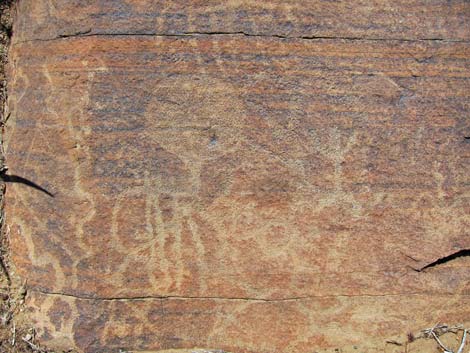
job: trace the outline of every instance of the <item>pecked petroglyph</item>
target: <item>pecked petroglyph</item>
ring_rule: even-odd
[[[129,27],[122,34],[97,32],[83,13],[79,24],[54,33],[61,15],[76,5],[57,1],[53,10],[41,10],[41,16],[57,18],[49,32],[44,26],[36,35],[44,41],[19,37],[14,47],[16,79],[11,82],[12,137],[8,161],[57,192],[53,201],[12,186],[9,190],[13,252],[20,274],[29,281],[28,307],[42,340],[54,347],[75,347],[88,352],[124,349],[150,351],[180,347],[213,347],[236,352],[303,352],[316,347],[353,347],[359,341],[367,343],[364,351],[377,349],[387,333],[407,332],[409,322],[421,328],[431,319],[459,316],[457,302],[468,300],[467,257],[440,264],[438,259],[470,247],[465,231],[468,227],[466,146],[463,142],[468,94],[468,74],[462,57],[469,51],[467,42],[352,39],[289,38],[267,34],[261,20],[252,25],[230,16],[227,27],[242,26],[243,33],[228,34],[197,27],[204,4],[185,18],[173,15],[180,7],[168,2],[153,23],[138,23],[150,31],[136,36]],[[259,11],[284,13],[286,21],[298,19],[300,5],[259,6]],[[185,29],[177,35],[153,35],[151,30],[168,27]],[[143,12],[148,10],[148,2],[124,1],[120,12],[133,6]],[[100,18],[117,15],[102,4]],[[204,14],[213,22],[221,13]],[[431,271],[413,271],[435,263]],[[415,61],[425,53],[434,60]],[[235,14],[239,2],[229,2]],[[97,9],[90,1],[85,11]]]

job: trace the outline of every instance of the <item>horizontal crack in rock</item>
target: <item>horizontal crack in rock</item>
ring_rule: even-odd
[[[71,34],[63,34],[53,38],[39,38],[16,42],[13,44],[19,44],[37,41],[52,41],[62,39],[77,37],[110,36],[142,36],[165,37],[174,37],[185,38],[183,37],[209,36],[213,35],[218,36],[226,35],[267,38],[282,39],[316,40],[337,40],[360,41],[387,41],[410,42],[430,41],[443,42],[470,43],[470,41],[461,39],[437,38],[414,38],[410,39],[402,38],[382,38],[366,37],[344,36],[335,36],[313,35],[295,36],[276,34],[269,34],[251,33],[243,31],[223,32],[225,31],[208,31],[206,32],[196,31],[176,33],[150,33],[146,32],[140,33],[136,32],[108,33],[102,33],[96,32],[94,33],[90,30],[86,30]]]
[[[334,295],[301,296],[297,297],[273,299],[261,298],[233,297],[203,296],[151,296],[125,297],[99,297],[76,295],[66,293],[45,291],[33,288],[29,288],[30,292],[34,292],[46,295],[68,297],[81,300],[108,301],[131,301],[154,300],[210,300],[233,301],[269,302],[284,302],[330,298],[365,298],[388,297],[410,296],[427,295],[454,296],[456,293],[433,293],[423,292],[376,294],[364,294],[348,295],[344,294]],[[467,296],[464,294],[459,294],[459,296]]]

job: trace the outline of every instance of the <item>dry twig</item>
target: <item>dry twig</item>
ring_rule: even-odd
[[[434,327],[422,330],[423,336],[429,338],[433,338],[443,350],[443,353],[462,353],[466,343],[467,334],[467,330],[462,325],[454,326],[449,326],[445,324],[436,324]],[[463,335],[462,338],[461,343],[457,352],[455,352],[451,349],[446,347],[438,337],[449,332],[457,334],[459,331],[463,331]]]

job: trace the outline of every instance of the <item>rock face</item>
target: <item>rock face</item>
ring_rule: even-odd
[[[58,349],[72,347],[84,352],[151,351],[196,347],[255,353],[289,352],[294,353],[330,350],[392,351],[386,340],[397,335],[405,348],[406,334],[442,322],[468,323],[470,315],[469,231],[470,227],[470,3],[466,1],[267,1],[173,1],[119,0],[114,1],[20,0],[11,55],[9,144],[7,158],[12,173],[32,180],[55,194],[54,198],[20,184],[7,188],[7,214],[15,266],[28,285],[27,305],[42,344]]]

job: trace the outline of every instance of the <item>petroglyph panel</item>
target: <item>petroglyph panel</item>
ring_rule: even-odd
[[[370,352],[383,349],[386,338],[454,317],[468,317],[467,305],[456,309],[456,302],[468,300],[470,275],[467,256],[421,270],[437,260],[470,247],[469,190],[470,177],[469,110],[469,42],[456,35],[457,41],[283,38],[277,36],[236,34],[136,35],[89,32],[60,38],[55,36],[24,42],[28,12],[20,12],[17,39],[11,50],[10,108],[13,113],[8,131],[8,164],[14,173],[33,180],[55,194],[54,198],[20,185],[9,186],[7,210],[13,255],[18,273],[27,280],[29,291],[28,306],[43,343],[52,347],[73,347],[89,353],[122,349],[141,351],[178,348],[206,347],[236,352],[291,352],[359,346]],[[37,1],[47,19],[57,10],[56,22],[65,21],[66,2]],[[55,29],[37,18],[27,26]],[[145,10],[148,3],[135,1],[131,6]],[[467,4],[460,2],[455,12],[469,10]],[[19,3],[20,10],[34,5],[26,0]],[[85,5],[84,10],[111,5]]]

